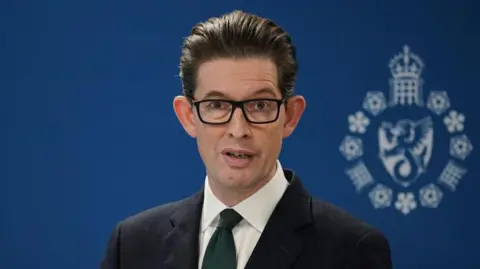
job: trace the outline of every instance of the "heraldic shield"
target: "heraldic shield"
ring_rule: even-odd
[[[426,117],[416,122],[406,119],[399,120],[395,125],[389,122],[383,122],[379,128],[378,132],[379,152],[379,156],[385,168],[395,182],[403,187],[407,187],[414,183],[426,170],[432,154],[433,138],[433,123],[431,117]]]

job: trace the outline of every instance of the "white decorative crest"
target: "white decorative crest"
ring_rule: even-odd
[[[387,104],[385,96],[383,92],[377,91],[370,91],[372,92],[367,92],[367,94],[364,100],[363,107],[364,109],[374,116],[378,116],[381,113],[387,108]]]
[[[427,103],[427,108],[437,115],[440,115],[450,108],[450,101],[447,92],[443,91],[431,91]]]
[[[350,134],[346,135],[342,141],[339,149],[344,158],[349,162],[353,162],[345,172],[358,194],[368,190],[368,198],[375,209],[383,209],[393,207],[404,215],[409,214],[420,207],[433,209],[438,207],[444,198],[444,189],[454,192],[468,171],[461,163],[469,157],[473,149],[472,143],[464,133],[465,128],[466,116],[458,110],[452,109],[451,100],[446,91],[430,91],[425,104],[423,98],[423,81],[421,76],[425,66],[420,57],[410,51],[409,46],[403,46],[403,52],[396,55],[390,60],[389,67],[391,74],[389,81],[390,91],[388,97],[381,91],[371,91],[367,92],[362,104],[363,110],[359,110],[348,116],[348,127]],[[448,152],[451,158],[439,175],[433,175],[437,182],[426,182],[423,178],[429,171],[428,167],[433,154],[433,147],[450,147],[437,153]],[[378,121],[375,119],[386,110],[402,106],[421,109],[427,114],[413,119],[411,114],[403,115],[397,113],[398,119]],[[363,160],[367,149],[373,146],[378,147],[378,160],[383,166],[385,175],[372,174]],[[377,145],[365,145],[361,137],[376,134]],[[435,137],[442,134],[451,136],[448,144],[440,144]],[[435,122],[443,124],[435,126]],[[438,117],[436,121],[431,116]],[[372,128],[377,131],[369,132]],[[383,180],[377,182],[378,177]]]
[[[409,46],[405,45],[403,48],[403,52],[396,55],[392,58],[389,64],[390,71],[393,78],[407,78],[420,79],[424,66],[423,61],[415,54],[411,52]]]
[[[422,106],[423,102],[422,83],[421,74],[424,67],[423,61],[416,55],[410,52],[409,46],[404,46],[403,52],[393,57],[389,65],[392,76],[390,83],[390,106],[401,105],[413,105]]]
[[[421,174],[425,173],[432,154],[433,138],[433,123],[431,117],[427,117],[416,122],[403,119],[394,124],[387,122],[382,122],[378,132],[379,151],[379,156],[388,172],[395,182],[405,187],[407,187],[414,183]]]

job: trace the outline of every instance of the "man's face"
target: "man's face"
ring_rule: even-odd
[[[225,189],[244,190],[254,189],[268,181],[275,173],[276,161],[280,153],[283,138],[289,136],[293,131],[305,106],[305,102],[302,97],[294,97],[289,100],[286,109],[284,104],[280,106],[278,119],[274,122],[266,124],[259,124],[249,123],[245,118],[241,109],[236,109],[230,121],[220,125],[213,125],[202,123],[195,107],[190,106],[185,98],[177,97],[174,105],[180,120],[188,133],[197,139],[198,148],[212,184]],[[278,85],[277,69],[274,63],[266,59],[219,59],[206,62],[199,67],[197,79],[197,88],[194,95],[195,101],[210,99],[225,99],[238,101],[261,98],[281,99],[281,95]],[[223,109],[217,104],[213,103],[215,109]],[[232,153],[246,153],[243,155],[233,155]]]

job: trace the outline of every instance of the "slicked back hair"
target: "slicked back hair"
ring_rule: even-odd
[[[298,67],[295,49],[290,37],[285,31],[271,20],[252,14],[236,10],[230,13],[211,18],[194,26],[189,36],[184,40],[180,62],[180,76],[182,81],[183,93],[186,97],[192,98],[195,92],[198,69],[201,64],[211,60],[227,58],[233,59],[252,58],[263,58],[268,59],[275,63],[278,71],[278,83],[282,98],[287,98],[293,95],[294,84]]]

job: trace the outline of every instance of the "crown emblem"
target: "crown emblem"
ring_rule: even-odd
[[[390,106],[401,105],[412,105],[423,106],[423,94],[421,74],[424,67],[423,61],[416,55],[411,52],[409,47],[405,45],[403,48],[403,52],[394,56],[390,61],[389,66],[392,76],[390,80]]]
[[[393,57],[390,62],[389,67],[393,78],[419,78],[424,67],[423,61],[416,55],[411,52],[409,46],[403,46],[403,53],[398,54]]]

